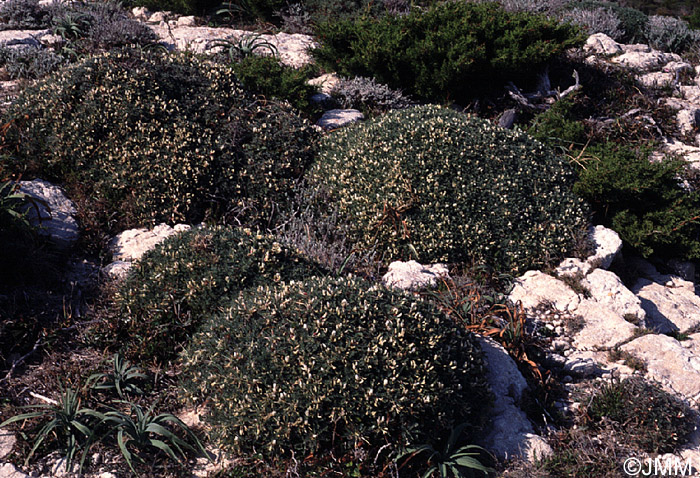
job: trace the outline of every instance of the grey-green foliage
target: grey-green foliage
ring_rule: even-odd
[[[413,295],[375,286],[360,278],[314,278],[249,289],[230,303],[223,313],[212,315],[195,336],[183,357],[184,386],[194,397],[205,398],[209,405],[208,420],[224,446],[243,452],[256,451],[266,456],[295,453],[297,457],[336,452],[342,455],[359,446],[375,451],[387,443],[403,446],[430,441],[445,434],[454,423],[481,424],[490,400],[481,351],[473,335],[458,327],[432,304]]]
[[[0,30],[25,29],[38,29],[45,28],[49,25],[50,17],[48,10],[40,5],[38,0],[6,0],[0,4]]]
[[[616,40],[622,39],[625,33],[620,20],[615,13],[610,10],[603,8],[586,9],[580,8],[574,8],[561,12],[560,19],[570,21],[584,28],[588,34],[603,33]]]
[[[686,21],[672,17],[670,16],[650,16],[647,26],[646,33],[647,40],[652,47],[663,51],[682,52],[700,41],[700,32],[690,29]]]
[[[0,46],[0,64],[5,70],[10,79],[16,79],[23,78],[34,79],[42,77],[54,71],[67,64],[67,60],[63,56],[56,54],[53,50],[29,45],[15,46]]]
[[[377,82],[373,78],[361,77],[355,77],[350,79],[343,78],[338,81],[331,91],[331,95],[336,98],[343,108],[353,108],[361,110],[368,113],[379,113],[388,111],[392,109],[403,109],[413,105],[415,103],[408,97],[403,95],[402,91],[393,89]]]
[[[350,235],[359,251],[374,248],[388,260],[416,258],[428,262],[453,262],[474,261],[492,266],[502,271],[520,271],[539,266],[570,252],[573,237],[586,226],[584,204],[570,191],[575,177],[567,162],[523,132],[503,130],[485,121],[437,106],[423,106],[389,113],[382,117],[326,136],[322,142],[319,159],[308,175],[311,184],[326,190],[341,217],[350,225]]]

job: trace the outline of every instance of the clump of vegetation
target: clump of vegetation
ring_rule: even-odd
[[[0,30],[27,29],[39,29],[48,27],[50,20],[50,14],[48,10],[39,4],[39,0],[8,0],[0,4]]]
[[[464,331],[427,302],[412,295],[383,288],[357,278],[312,278],[304,281],[262,286],[242,293],[222,313],[210,317],[184,353],[184,386],[196,397],[206,397],[209,407],[208,419],[223,446],[242,452],[256,451],[267,457],[294,456],[362,454],[370,467],[379,449],[388,442],[399,447],[419,443],[434,443],[435,437],[444,437],[455,424],[480,425],[490,400],[481,352],[473,335]],[[380,455],[379,467],[388,455]]]
[[[369,122],[348,128],[323,139],[319,159],[308,175],[310,183],[327,191],[329,200],[335,204],[339,214],[350,227],[350,235],[359,251],[375,248],[387,260],[415,258],[425,262],[474,262],[488,265],[504,272],[519,271],[542,265],[570,251],[573,239],[586,225],[584,206],[570,191],[575,175],[566,162],[540,143],[523,133],[504,130],[481,120],[435,106],[426,106],[393,112]],[[323,203],[312,206],[323,210]]]
[[[156,359],[164,361],[174,357],[203,321],[242,289],[287,280],[296,280],[323,273],[321,269],[301,258],[289,248],[278,243],[272,237],[255,234],[247,230],[225,227],[215,227],[190,231],[171,237],[143,257],[115,296],[115,307],[119,315],[105,325],[104,333],[110,342],[122,346],[129,343],[127,352],[142,359]]]
[[[516,78],[521,82],[535,79],[536,72],[554,57],[582,41],[577,27],[531,13],[507,12],[495,3],[444,2],[426,9],[415,10],[404,16],[361,17],[351,20],[333,19],[318,25],[315,31],[321,45],[312,52],[320,65],[348,77],[360,76],[373,77],[379,82],[424,99],[435,101],[453,101],[464,104],[475,97],[502,86],[506,81]]]
[[[590,35],[597,33],[603,33],[614,39],[620,39],[624,36],[625,32],[621,27],[621,22],[617,15],[609,9],[603,8],[585,9],[587,8],[573,8],[564,11],[561,15],[561,19],[570,21],[580,26]]]
[[[665,16],[650,16],[647,26],[646,35],[647,40],[652,47],[663,51],[669,51],[679,53],[686,51],[693,45],[700,41],[700,33],[691,29],[685,21],[676,18]]]
[[[572,111],[576,108],[576,98],[563,98],[555,103],[551,108],[536,116],[527,131],[535,138],[547,144],[556,145],[566,148],[573,144],[582,146],[587,140],[586,129],[582,122],[571,118],[575,116]]]
[[[625,243],[647,258],[651,255],[683,257],[689,260],[700,258],[700,191],[688,192],[682,186],[678,176],[683,176],[686,165],[682,160],[669,158],[659,162],[650,162],[646,150],[637,151],[621,145],[608,144],[589,148],[589,155],[598,159],[587,162],[587,168],[582,170],[574,191],[593,206],[597,220],[618,232]]]
[[[619,382],[607,383],[601,391],[593,396],[588,411],[591,426],[604,426],[611,423],[613,427],[619,427],[633,444],[650,453],[664,453],[673,452],[686,442],[688,436],[695,429],[691,418],[694,413],[690,407],[678,398],[665,392],[657,385],[649,383],[640,378],[631,377]]]
[[[331,94],[343,108],[352,108],[360,110],[369,115],[381,114],[393,109],[404,109],[415,104],[412,100],[404,95],[401,91],[392,89],[388,86],[377,83],[373,78],[356,77],[351,79],[342,78],[333,87]]]
[[[617,3],[585,0],[581,2],[570,2],[571,7],[576,8],[593,10],[604,9],[609,11],[615,15],[620,21],[620,26],[623,33],[617,40],[623,43],[638,43],[645,42],[648,23],[648,18],[646,14],[637,9],[622,6]]]
[[[57,400],[45,399],[46,403],[21,407],[30,411],[13,416],[0,424],[1,428],[21,421],[27,432],[21,436],[34,435],[34,442],[25,459],[25,467],[39,450],[58,449],[65,457],[66,470],[77,469],[78,474],[82,474],[88,452],[98,443],[118,451],[134,473],[143,472],[150,468],[151,472],[166,459],[181,463],[183,458],[194,456],[206,456],[206,451],[197,437],[187,425],[170,413],[154,414],[155,404],[146,410],[132,399],[130,392],[139,391],[133,388],[133,378],[149,378],[140,372],[134,375],[133,368],[121,361],[118,368],[130,375],[122,376],[118,398],[94,394],[89,384],[82,390],[62,388]],[[97,383],[97,389],[105,390],[104,383]],[[26,427],[27,420],[31,423],[31,427]],[[117,354],[113,360],[121,360]]]
[[[78,202],[81,219],[102,234],[133,226],[163,222],[198,222],[207,217],[268,224],[289,198],[293,184],[303,173],[313,157],[315,131],[285,104],[258,101],[243,90],[228,67],[185,55],[162,55],[155,52],[117,51],[90,58],[63,70],[26,89],[10,108],[5,118],[9,125],[3,145],[12,158],[6,162],[8,171],[64,183],[70,197]]]
[[[311,76],[313,68],[309,66],[297,69],[283,65],[276,57],[251,55],[231,64],[232,69],[244,88],[256,94],[262,95],[267,98],[275,98],[288,101],[297,110],[310,114],[314,112],[310,99],[317,91],[316,87],[312,86],[307,83]]]
[[[12,80],[21,78],[28,79],[32,79],[41,78],[67,64],[67,60],[62,56],[57,54],[52,50],[26,45],[28,46],[18,46],[12,47],[0,46],[0,66],[7,78]]]

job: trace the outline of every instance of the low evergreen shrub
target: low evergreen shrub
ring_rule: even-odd
[[[660,50],[681,53],[687,50],[692,46],[700,41],[700,32],[695,31],[690,28],[687,22],[676,18],[665,16],[650,16],[646,32],[646,36],[647,40],[652,47]]]
[[[39,0],[6,0],[0,4],[0,30],[42,29],[48,27],[50,22],[50,14],[48,10],[39,4]]]
[[[184,385],[192,395],[208,399],[208,420],[222,446],[244,453],[256,452],[268,457],[322,457],[330,451],[337,457],[354,450],[373,460],[384,443],[396,446],[435,442],[457,424],[481,425],[490,399],[481,352],[473,335],[458,327],[432,305],[412,295],[383,288],[357,278],[312,278],[304,281],[261,286],[242,293],[222,313],[211,317],[192,341],[184,356]]]
[[[68,63],[67,59],[50,49],[41,48],[29,45],[8,47],[0,45],[0,66],[8,79],[36,79],[44,76],[60,68]]]
[[[686,165],[683,160],[669,159],[658,162],[649,162],[648,151],[638,151],[614,144],[589,148],[588,155],[598,159],[588,162],[574,188],[576,193],[590,203],[595,212],[596,222],[607,225],[619,233],[624,242],[645,257],[653,255],[685,258],[692,261],[700,257],[700,191],[686,191],[679,178],[683,176]]]
[[[295,109],[309,114],[313,113],[314,108],[310,100],[312,95],[317,92],[317,88],[308,84],[313,68],[309,66],[297,69],[283,65],[277,58],[269,56],[250,55],[231,65],[233,70],[243,87],[255,94],[261,95],[267,98],[275,98],[288,101]]]
[[[360,110],[369,115],[374,115],[387,112],[392,109],[403,109],[416,104],[409,98],[404,96],[402,92],[378,83],[373,78],[358,77],[350,79],[341,78],[333,87],[331,94],[343,108],[351,108]]]
[[[129,355],[143,359],[167,360],[173,357],[208,316],[215,313],[220,306],[228,302],[242,289],[287,280],[297,280],[323,273],[321,268],[303,259],[289,248],[276,242],[273,237],[254,234],[248,230],[226,227],[214,227],[198,230],[193,230],[171,237],[141,259],[115,296],[115,308],[120,312],[113,323],[107,324],[110,340],[119,345],[128,344]]]
[[[322,67],[348,77],[360,76],[373,77],[379,82],[426,100],[466,102],[483,93],[493,91],[509,80],[516,80],[521,84],[534,81],[537,71],[555,56],[583,41],[576,27],[536,14],[517,12],[507,12],[495,3],[444,2],[427,9],[416,9],[404,16],[361,17],[354,19],[333,19],[318,24],[316,31],[320,46],[311,52]]]
[[[584,206],[570,191],[576,176],[564,160],[525,133],[501,129],[482,120],[435,106],[424,106],[393,112],[371,121],[344,129],[323,139],[318,161],[308,173],[310,184],[328,191],[328,201],[336,206],[359,250],[368,250],[373,247],[388,260],[415,258],[423,262],[464,262],[472,260],[506,272],[538,267],[569,252],[573,239],[586,225]],[[322,203],[314,206],[323,211]]]
[[[162,55],[155,52],[119,51],[90,58],[50,76],[24,91],[10,108],[4,119],[9,125],[3,147],[14,157],[7,163],[12,172],[64,183],[70,197],[79,199],[81,216],[95,223],[95,228],[105,232],[159,222],[199,222],[206,217],[268,224],[291,194],[292,185],[303,173],[313,156],[315,131],[285,104],[258,101],[242,89],[229,68],[183,54]]]
[[[615,14],[620,21],[620,26],[624,34],[617,40],[623,43],[641,43],[647,41],[646,32],[647,34],[648,19],[647,15],[636,9],[622,6],[617,3],[586,0],[582,1],[574,1],[569,4],[571,8],[577,8],[593,10],[597,10],[601,8],[608,10]]]
[[[695,411],[680,399],[662,390],[658,385],[649,383],[640,378],[631,377],[619,382],[615,382],[605,385],[590,401],[588,412],[592,425],[597,426],[611,422],[633,443],[649,453],[671,453],[687,442],[687,438],[695,428],[692,419]]]

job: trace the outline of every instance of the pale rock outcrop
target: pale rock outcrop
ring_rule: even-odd
[[[191,27],[196,26],[196,18],[193,16],[182,16],[177,19],[176,24],[179,27]]]
[[[602,369],[598,363],[596,352],[588,351],[573,351],[566,359],[563,366],[563,369],[570,374],[576,376],[584,378],[589,378],[601,375]]]
[[[624,67],[641,72],[649,72],[661,69],[664,66],[672,62],[678,62],[683,61],[681,57],[674,53],[667,53],[651,49],[646,45],[622,45],[622,49],[626,52],[618,56],[612,57],[610,61]]]
[[[636,322],[643,323],[646,316],[645,310],[641,307],[641,300],[631,291],[625,286],[617,275],[609,271],[600,269],[596,269],[581,280],[581,284],[589,290],[593,300],[609,308],[622,317],[626,315],[633,317]]]
[[[158,36],[161,42],[171,48],[188,51],[195,53],[216,52],[222,47],[211,47],[218,40],[229,38],[235,43],[241,38],[257,34],[253,32],[228,28],[218,28],[202,26],[166,25],[164,21],[166,16],[158,14],[168,12],[156,12],[148,19],[152,29]],[[281,32],[276,34],[266,34],[260,35],[260,40],[268,42],[276,48],[282,63],[295,68],[299,68],[311,62],[308,50],[316,44],[311,36],[300,34],[290,34]],[[260,54],[267,54],[266,49],[259,49]]]
[[[649,334],[638,338],[622,346],[622,350],[630,353],[645,362],[647,369],[647,377],[656,381],[668,390],[680,394],[690,401],[697,401],[700,397],[700,356],[693,352],[692,348],[684,347],[682,343],[671,337],[665,335]]]
[[[543,438],[533,433],[533,427],[525,414],[518,405],[527,386],[526,382],[515,363],[504,348],[491,339],[479,337],[479,341],[484,354],[487,370],[486,378],[495,397],[491,412],[491,420],[488,434],[483,441],[483,446],[500,459],[519,457],[526,459],[531,462],[545,457],[551,454],[552,450]]]
[[[582,329],[573,336],[573,343],[576,348],[580,350],[595,350],[599,348],[612,347],[632,337],[637,327],[624,319],[621,315],[605,305],[599,303],[594,300],[583,300],[574,313],[580,316],[584,319],[584,325]]]
[[[685,158],[690,164],[690,166],[696,169],[700,168],[700,147],[685,144],[670,138],[665,138],[660,150],[660,153],[664,153],[674,155],[679,155]]]
[[[31,224],[38,228],[39,233],[49,237],[50,241],[60,248],[66,249],[72,246],[79,237],[79,228],[74,216],[77,212],[72,201],[66,197],[61,188],[41,179],[37,179],[30,181],[19,181],[19,191],[35,199],[27,208],[27,216]]]
[[[128,274],[132,267],[132,262],[126,261],[117,260],[106,266],[101,270],[109,280],[122,280],[126,278]]]
[[[160,224],[152,229],[133,229],[122,232],[110,241],[109,248],[113,255],[113,261],[121,261],[130,262],[139,260],[144,254],[152,249],[167,238],[173,235],[190,229],[190,226],[181,224],[172,227],[166,224]]]
[[[676,331],[685,332],[700,324],[700,298],[695,294],[694,290],[689,288],[677,280],[676,282],[670,281],[671,284],[681,284],[677,287],[666,285],[670,282],[661,283],[642,278],[635,283],[632,290],[641,300],[642,307],[646,312],[648,327],[660,333],[666,333]]]
[[[685,61],[672,61],[663,66],[662,71],[667,72],[673,73],[674,75],[679,74],[685,74],[692,75],[692,78],[696,76],[695,70],[691,64]]]
[[[331,95],[333,90],[340,80],[338,76],[334,73],[328,73],[315,78],[308,80],[308,84],[318,87],[320,92],[327,95]]]
[[[415,290],[436,285],[438,280],[443,277],[448,277],[449,272],[447,266],[441,264],[427,265],[425,266],[413,260],[406,262],[396,261],[391,263],[387,273],[382,277],[382,281],[386,286],[405,290]]]
[[[333,109],[325,112],[317,122],[316,125],[326,130],[335,129],[360,121],[364,120],[364,115],[359,110],[353,109]]]
[[[19,471],[10,463],[0,464],[0,478],[31,478],[27,475]]]
[[[555,270],[555,275],[558,277],[585,275],[589,273],[591,269],[591,265],[587,262],[584,262],[579,259],[575,258],[565,258],[559,265]]]
[[[585,260],[587,263],[604,269],[608,269],[617,255],[619,254],[622,248],[622,241],[618,234],[614,231],[601,225],[593,227],[588,233],[595,247],[595,253]]]
[[[623,52],[622,46],[617,42],[603,33],[596,33],[588,38],[583,48],[587,52],[591,52],[598,55],[607,55],[609,56],[622,54]]]
[[[643,86],[647,88],[661,88],[666,87],[672,85],[675,81],[676,77],[675,73],[660,71],[656,71],[641,75],[637,77],[637,81]]]
[[[0,460],[1,460],[10,455],[16,442],[16,438],[14,434],[10,432],[6,429],[0,429]]]
[[[525,310],[537,308],[540,304],[545,303],[551,304],[556,309],[563,312],[573,312],[578,308],[581,302],[581,297],[563,282],[551,276],[539,271],[529,271],[516,280],[513,288],[508,298],[514,303],[520,302]]]
[[[679,88],[682,98],[683,98],[695,104],[700,104],[700,86],[696,85],[692,85],[688,86],[682,84]]]
[[[151,15],[151,12],[145,7],[136,7],[132,8],[131,13],[134,18],[138,20],[144,21],[144,22],[148,20]]]

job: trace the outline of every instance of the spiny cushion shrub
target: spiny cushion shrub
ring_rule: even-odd
[[[327,189],[330,199],[349,225],[359,250],[375,247],[388,260],[418,256],[419,261],[436,262],[440,261],[457,262],[472,260],[492,266],[502,271],[517,271],[539,266],[568,252],[574,235],[586,225],[583,204],[569,191],[576,177],[564,160],[525,133],[501,129],[485,121],[437,106],[424,106],[391,112],[382,117],[326,136],[322,142],[319,159],[308,175],[311,184]]]
[[[649,383],[642,379],[632,377],[619,382],[615,382],[605,385],[600,392],[594,395],[588,408],[588,415],[593,426],[605,423],[604,419],[609,420],[635,444],[650,453],[668,453],[674,451],[687,442],[688,435],[695,429],[693,416],[696,412],[680,399],[662,390],[658,385]]]
[[[272,236],[254,234],[250,230],[228,227],[213,227],[193,230],[171,237],[141,259],[115,296],[115,304],[120,313],[110,333],[118,342],[125,341],[131,344],[130,355],[142,358],[156,358],[164,360],[172,357],[198,327],[204,317],[214,313],[220,305],[227,302],[242,289],[287,280],[296,280],[322,273],[321,268],[303,259],[288,247],[278,244]]]
[[[520,84],[534,79],[535,73],[554,56],[582,41],[577,27],[535,14],[518,12],[507,12],[495,3],[444,2],[426,10],[415,10],[404,16],[386,15],[380,18],[362,17],[352,20],[333,19],[318,25],[316,32],[321,46],[311,51],[321,66],[349,77],[359,76],[374,77],[377,81],[421,98],[431,100],[465,102],[484,92],[492,91],[508,80],[517,80]]]
[[[581,2],[575,1],[570,3],[570,8],[578,8],[594,10],[602,8],[610,11],[615,14],[620,21],[623,32],[622,36],[615,39],[624,43],[637,43],[646,41],[646,35],[648,20],[648,16],[639,10],[622,6],[616,3],[586,0]]]
[[[15,157],[8,165],[16,172],[65,183],[70,197],[86,196],[80,214],[85,217],[96,217],[97,228],[115,230],[115,221],[121,228],[158,222],[199,222],[207,215],[224,219],[267,223],[280,205],[286,203],[293,182],[301,176],[312,157],[315,134],[310,125],[284,104],[257,101],[242,89],[229,68],[183,54],[163,55],[154,52],[120,51],[89,58],[30,87],[13,104],[4,120],[10,124],[4,143],[5,149]]]
[[[255,94],[263,95],[268,98],[276,98],[289,101],[293,107],[300,111],[310,114],[314,111],[310,100],[311,96],[317,92],[317,88],[307,83],[311,76],[312,67],[294,68],[283,65],[277,58],[269,56],[250,55],[231,65],[235,74],[245,88]]]
[[[691,260],[700,259],[700,191],[685,191],[679,178],[684,175],[685,161],[671,158],[658,162],[649,161],[649,151],[642,150],[638,151],[618,145],[609,144],[588,149],[587,154],[597,159],[588,162],[573,190],[590,203],[596,214],[596,220],[612,228],[619,233],[625,243],[646,257],[655,254],[660,256],[681,257]]]
[[[412,295],[374,286],[361,278],[312,278],[304,281],[262,286],[242,293],[222,314],[212,316],[193,339],[184,356],[185,387],[195,396],[207,398],[209,414],[207,418],[224,446],[243,452],[256,451],[270,457],[294,453],[298,458],[333,451],[339,455],[363,447],[373,459],[377,449],[386,443],[400,445],[430,442],[449,433],[451,427],[461,423],[480,424],[489,400],[481,352],[473,335],[456,326],[434,306]]]

